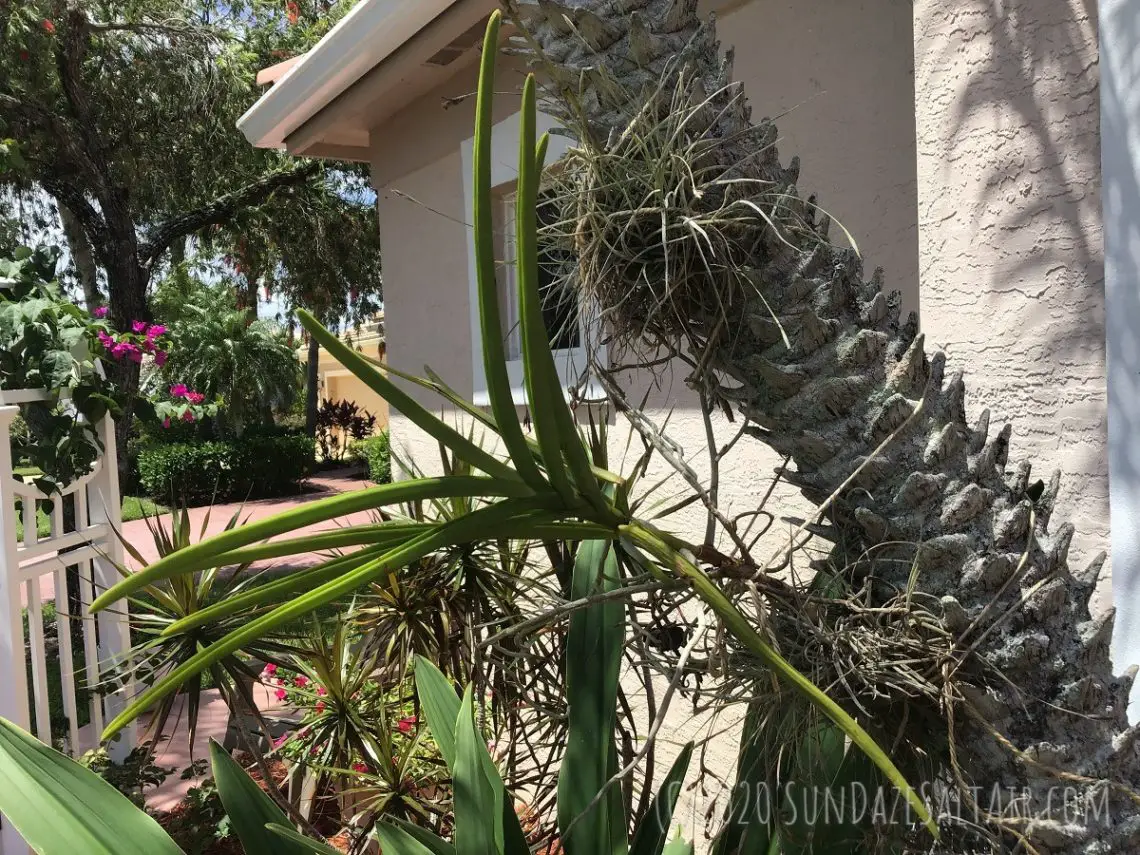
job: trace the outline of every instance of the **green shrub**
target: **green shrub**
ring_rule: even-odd
[[[294,435],[267,436],[254,434],[230,441],[213,441],[149,446],[140,451],[138,463],[140,482],[146,494],[159,499],[171,499],[192,504],[237,499],[270,497],[296,492],[301,480],[311,472],[315,454],[313,441],[307,437]]]
[[[389,433],[386,429],[379,435],[351,443],[348,450],[348,458],[354,462],[362,462],[367,465],[370,480],[378,484],[389,483],[391,479],[391,466]]]

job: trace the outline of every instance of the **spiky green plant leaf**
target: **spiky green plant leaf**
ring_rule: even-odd
[[[211,769],[223,807],[247,855],[308,855],[320,851],[318,842],[302,838],[303,842],[285,839],[272,833],[266,826],[288,826],[289,820],[285,814],[216,741],[211,740],[209,746]]]
[[[672,765],[634,836],[630,849],[630,855],[661,855],[665,848],[674,811],[684,778],[687,772],[694,746],[693,742],[688,742]]]

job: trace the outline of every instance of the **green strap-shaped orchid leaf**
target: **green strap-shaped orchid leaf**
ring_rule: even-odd
[[[307,837],[291,827],[276,823],[268,823],[265,827],[266,832],[279,840],[278,847],[267,851],[273,853],[297,853],[297,855],[343,855],[342,851]],[[297,848],[291,850],[285,848],[285,844],[294,844]],[[253,855],[252,850],[246,848],[247,855]]]
[[[694,744],[690,742],[685,745],[668,772],[651,804],[648,812],[642,820],[635,834],[630,850],[630,855],[661,855],[666,845],[668,832],[671,826],[674,811],[684,778],[688,770]]]
[[[143,570],[124,579],[95,599],[90,610],[95,612],[155,581],[214,566],[216,557],[230,551],[281,534],[349,514],[399,503],[466,496],[477,497],[516,497],[533,495],[531,490],[519,481],[472,476],[452,476],[398,482],[322,499],[222,533],[162,557]]]
[[[440,839],[437,846],[433,847],[414,836],[406,829],[382,819],[374,829],[374,834],[381,845],[381,849],[384,855],[454,855],[456,849]]]
[[[565,406],[550,349],[548,333],[543,320],[538,282],[537,229],[537,165],[535,161],[537,116],[535,78],[529,74],[524,84],[520,123],[518,177],[515,205],[516,249],[516,276],[520,314],[520,333],[525,382],[539,447],[551,485],[568,502],[575,496],[561,451],[562,446],[556,415],[557,408]]]
[[[6,720],[0,719],[0,811],[38,855],[183,855],[182,851],[154,820],[98,775],[44,744]]]
[[[476,111],[476,127],[473,148],[474,172],[474,242],[484,370],[493,416],[500,435],[522,479],[536,490],[546,490],[550,488],[529,451],[513,399],[507,368],[495,266],[494,231],[491,179],[492,171],[491,156],[492,148],[495,65],[497,60],[501,14],[497,9],[491,16],[486,29],[481,62]]]
[[[290,824],[287,816],[216,741],[211,740],[209,745],[212,772],[220,799],[233,828],[241,842],[246,855],[311,855],[315,852],[336,851],[299,835],[301,841],[284,839],[272,833],[266,826],[284,826]]]
[[[469,685],[461,702],[455,726],[455,735],[453,777],[453,796],[456,831],[454,837],[457,855],[507,855],[502,821],[505,792],[500,780],[498,788],[488,777],[480,753],[486,754],[486,748],[475,727],[472,690]]]
[[[461,702],[450,682],[431,661],[421,656],[416,656],[415,684],[428,726],[446,764],[454,772],[459,762],[458,730],[463,721]],[[504,794],[493,809],[500,811],[502,832],[506,855],[527,855],[529,850],[510,797]],[[502,782],[484,745],[479,753],[484,775],[492,790],[502,787]],[[456,835],[462,831],[457,824]]]
[[[267,603],[278,602],[286,596],[301,591],[310,590],[381,555],[386,551],[431,528],[432,524],[418,523],[413,525],[395,525],[381,537],[379,533],[368,535],[368,541],[379,540],[376,545],[335,558],[312,567],[287,574],[276,580],[249,588],[195,612],[171,624],[162,631],[161,636],[176,635]],[[506,520],[496,533],[505,538],[541,541],[558,540],[579,540],[606,536],[610,532],[606,527],[587,522],[544,522],[542,518],[529,513],[523,520]],[[346,528],[344,538],[353,541],[355,528]],[[230,564],[228,557],[235,553],[226,553],[218,563]],[[302,545],[307,539],[301,538],[294,542]],[[552,513],[547,517],[552,520],[556,515]]]
[[[569,855],[618,855],[628,850],[625,814],[608,798],[595,799],[614,773],[616,713],[621,660],[625,642],[625,604],[617,599],[592,605],[571,614],[566,643],[565,660],[567,711],[567,743],[558,778],[557,815],[562,844]],[[614,590],[620,586],[616,549],[611,541],[597,540],[580,543],[575,559],[570,598],[574,600]]]

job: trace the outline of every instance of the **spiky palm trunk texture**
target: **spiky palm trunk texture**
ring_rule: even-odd
[[[1029,813],[1043,817],[1020,828],[1041,853],[1140,853],[1140,808],[1124,789],[1140,790],[1140,745],[1125,716],[1132,674],[1115,678],[1109,656],[1112,615],[1092,617],[1088,606],[1104,557],[1076,575],[1066,565],[1072,525],[1049,526],[1060,477],[1032,484],[1029,464],[1008,466],[1010,426],[990,432],[988,411],[973,426],[966,421],[965,387],[960,373],[949,374],[942,353],[927,355],[915,319],[901,320],[898,297],[884,291],[879,275],[866,282],[856,253],[827,243],[827,223],[797,196],[798,162],[782,167],[775,148],[776,129],[767,119],[756,123],[718,48],[713,22],[698,19],[695,0],[535,0],[513,8],[529,37],[519,43],[546,75],[551,110],[600,151],[638,157],[623,132],[649,115],[677,109],[675,93],[683,90],[691,114],[683,135],[711,143],[712,159],[729,168],[690,204],[723,210],[742,199],[766,215],[732,223],[723,266],[685,293],[683,284],[666,297],[648,291],[668,273],[650,228],[643,246],[630,246],[629,229],[622,233],[624,260],[593,265],[618,281],[609,283],[609,321],[631,335],[653,330],[701,354],[706,369],[691,378],[767,431],[767,442],[796,463],[794,481],[811,500],[823,501],[859,470],[831,507],[835,538],[847,561],[882,579],[884,589],[904,589],[916,561],[919,592],[941,605],[941,620],[972,653],[975,686],[956,714],[957,764],[983,796],[995,787],[1031,792]],[[1070,786],[1090,805],[1101,803],[1107,786],[1111,816],[1047,816],[1047,791]],[[755,288],[724,286],[724,277],[744,268]],[[703,300],[700,288],[724,292],[716,301]]]

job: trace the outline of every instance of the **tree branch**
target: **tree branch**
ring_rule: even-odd
[[[310,160],[286,170],[269,174],[237,190],[218,197],[203,207],[177,215],[156,227],[140,250],[140,263],[147,267],[152,267],[175,240],[198,231],[206,226],[225,223],[237,210],[264,202],[277,190],[303,183],[320,171],[320,163]]]

